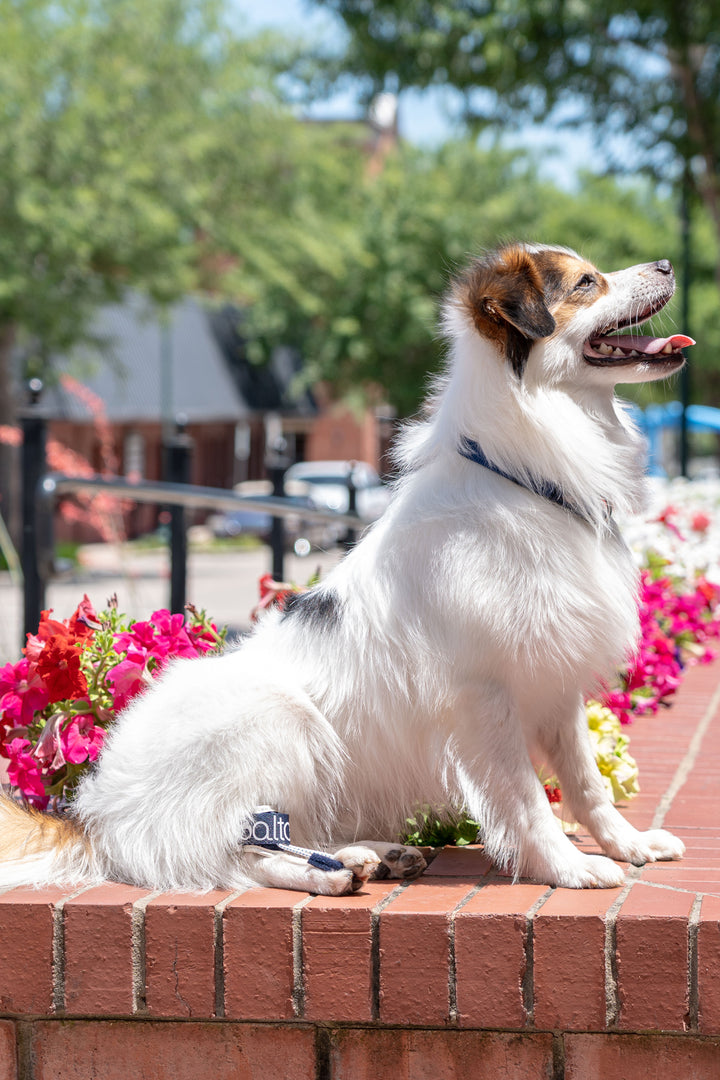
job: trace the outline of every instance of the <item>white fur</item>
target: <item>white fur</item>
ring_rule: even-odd
[[[486,849],[500,865],[543,882],[569,887],[619,885],[624,873],[611,859],[585,855],[559,830],[532,764],[542,758],[559,777],[569,815],[576,816],[612,857],[635,862],[681,856],[682,844],[666,833],[637,833],[609,803],[590,749],[582,696],[622,665],[637,639],[636,574],[616,526],[605,518],[606,503],[628,512],[641,503],[643,446],[624,409],[612,396],[612,373],[585,364],[580,349],[587,335],[643,299],[647,266],[608,276],[610,292],[579,312],[564,329],[534,344],[521,379],[452,301],[445,314],[450,356],[428,419],[407,429],[398,455],[404,471],[386,514],[317,589],[339,615],[310,623],[296,614],[269,613],[246,642],[221,656],[174,663],[164,677],[118,719],[97,767],[79,788],[75,811],[92,846],[92,866],[43,866],[43,881],[91,875],[160,888],[242,887],[252,882],[315,890],[349,892],[349,871],[327,876],[287,859],[243,855],[237,840],[255,805],[268,804],[290,813],[293,843],[328,850],[358,841],[381,854],[420,805],[464,807],[482,824]],[[463,457],[457,448],[463,435],[478,440],[489,457],[519,477],[538,476],[555,482],[592,516],[592,524]],[[622,378],[655,376],[642,362]]]

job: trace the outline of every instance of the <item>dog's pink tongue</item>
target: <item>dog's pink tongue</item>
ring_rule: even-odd
[[[656,355],[665,351],[670,353],[695,344],[695,340],[681,333],[663,338],[644,336],[627,335],[600,337],[591,341],[591,346],[595,351],[600,344],[628,352],[632,350],[647,355]]]

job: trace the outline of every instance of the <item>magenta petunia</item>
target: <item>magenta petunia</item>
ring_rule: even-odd
[[[0,671],[0,726],[24,726],[30,723],[35,712],[42,709],[48,704],[49,694],[43,682],[34,667],[26,658],[14,664],[8,662]]]
[[[95,724],[93,715],[82,714],[74,717],[61,729],[59,739],[66,761],[73,764],[81,764],[87,761],[96,761],[102,747],[105,734],[104,730]]]
[[[147,655],[145,651],[130,644],[125,658],[109,670],[106,676],[106,680],[110,687],[113,697],[113,705],[116,711],[124,709],[128,703],[146,687],[145,670]]]
[[[43,805],[47,798],[40,765],[37,760],[27,751],[33,747],[29,740],[15,737],[7,746],[9,761],[7,772],[9,780],[12,786],[18,788],[26,798],[38,805]]]

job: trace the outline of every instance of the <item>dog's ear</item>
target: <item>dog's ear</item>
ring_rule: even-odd
[[[511,246],[486,259],[480,260],[471,267],[460,283],[460,296],[480,334],[496,342],[519,377],[522,376],[533,341],[552,334],[556,324],[545,302],[542,277],[530,253],[519,247]]]

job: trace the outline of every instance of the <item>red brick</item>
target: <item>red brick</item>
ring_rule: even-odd
[[[448,846],[439,851],[432,861],[429,873],[434,877],[461,877],[471,882],[478,882],[493,869],[493,862],[485,855],[483,846],[477,845],[469,845],[460,847]]]
[[[223,915],[225,1016],[236,1019],[288,1019],[294,1016],[293,1000],[294,978],[293,955],[293,908],[303,900],[302,894],[286,889],[251,889],[228,904]]]
[[[226,1023],[216,1024],[190,1021],[161,1023],[133,1020],[129,1021],[47,1021],[35,1024],[31,1049],[35,1066],[32,1080],[86,1080],[90,1077],[100,1077],[104,1080],[196,1080],[201,1076],[219,1080],[314,1080],[316,1074],[314,1033],[308,1028]]]
[[[656,1029],[670,1031],[684,1031],[686,1026],[688,979],[688,919],[694,899],[692,894],[645,886],[640,883],[634,886],[618,914],[616,926],[616,950],[620,1009],[619,1028],[635,1030]]]
[[[557,889],[534,917],[533,950],[534,1025],[540,1029],[602,1031],[606,1025],[605,959],[605,915],[622,890],[577,890]]]
[[[66,902],[64,909],[65,941],[65,1009],[70,1013],[97,1015],[125,1015],[133,1012],[132,903],[150,894],[145,890],[123,885],[105,884],[89,890]]]
[[[447,879],[426,877],[405,890],[391,902],[380,915],[379,924],[380,962],[380,1018],[382,1022],[420,1024],[447,1023],[449,1016],[450,917],[453,911],[472,889],[468,883],[452,883]]]
[[[369,882],[360,894],[350,897],[316,897],[302,909],[303,970],[305,993],[305,1019],[364,1022],[373,1019],[372,920],[373,909],[395,889],[398,883],[392,882]]]
[[[17,1080],[16,1041],[15,1025],[12,1021],[0,1020],[0,1080]]]
[[[697,941],[698,963],[698,1001],[699,1031],[708,1034],[720,1034],[720,898],[704,896],[702,900],[699,919]]]
[[[215,1013],[215,966],[214,937],[215,905],[228,897],[230,893],[217,891],[203,894],[164,894],[148,902],[145,912],[146,1002],[148,1013],[153,1016],[213,1017]]]
[[[495,1080],[551,1080],[553,1073],[552,1036],[544,1034],[487,1033],[474,1031],[350,1030],[334,1032],[331,1052],[331,1073],[333,1077],[361,1080]]]
[[[39,890],[18,888],[0,895],[0,1009],[4,1012],[44,1014],[53,1010],[53,922],[54,906],[66,893],[57,888]]]
[[[526,968],[527,911],[549,890],[544,886],[524,884],[488,883],[458,911],[455,917],[455,936],[456,996],[459,1022],[464,1026],[521,1028],[525,1026],[527,1019],[523,999],[523,984]]]
[[[565,1080],[716,1080],[720,1074],[720,1041],[687,1036],[657,1035],[634,1035],[573,1034],[565,1036]]]

